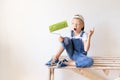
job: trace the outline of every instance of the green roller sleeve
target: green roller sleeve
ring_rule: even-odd
[[[49,26],[50,33],[51,32],[53,32],[61,29],[64,28],[68,27],[67,21],[61,21],[63,22],[59,22],[55,24]]]

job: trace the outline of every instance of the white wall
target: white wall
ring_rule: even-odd
[[[58,37],[49,33],[48,26],[56,22],[61,21],[66,19],[69,23],[70,26],[70,23],[71,19],[74,14],[79,13],[83,15],[85,19],[86,27],[86,31],[88,31],[91,27],[95,27],[95,32],[92,39],[91,43],[91,47],[89,52],[89,56],[120,56],[120,48],[119,50],[120,42],[120,33],[119,29],[120,25],[120,8],[119,10],[120,4],[120,0],[0,0],[0,80],[47,80],[48,78],[48,70],[44,63],[48,61],[51,56],[56,52],[59,45],[59,43],[57,40]],[[85,78],[76,74],[73,74],[73,72],[64,70],[57,70],[55,80],[60,80],[64,79],[69,80],[76,80],[77,78],[83,80],[87,80],[87,78]],[[117,77],[119,72],[120,71],[114,71],[110,73],[110,75],[106,78],[113,80],[113,78]],[[70,29],[66,29],[62,31],[64,32],[69,30]],[[115,73],[112,76],[111,73]],[[72,74],[72,77],[68,77],[71,76]]]

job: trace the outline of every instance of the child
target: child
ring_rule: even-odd
[[[93,59],[87,56],[88,49],[89,51],[91,37],[94,31],[94,29],[91,29],[89,33],[88,34],[84,32],[84,18],[80,15],[75,15],[72,20],[72,26],[73,30],[71,30],[71,37],[59,37],[59,40],[61,44],[57,53],[53,58],[52,56],[52,59],[45,64],[49,66],[56,65],[57,65],[57,67],[73,66],[85,68],[83,67],[89,67],[93,65]],[[59,61],[59,58],[62,53],[64,50],[65,49],[68,55],[71,60],[72,61],[68,61],[65,59],[61,61]]]

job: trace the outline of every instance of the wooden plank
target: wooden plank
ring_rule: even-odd
[[[85,68],[86,69],[91,69],[100,70],[105,69],[116,70],[120,70],[120,67],[114,67],[110,66],[112,67],[108,66],[91,66],[93,67]],[[55,66],[50,68],[61,69],[73,69],[77,67],[73,66],[70,66],[58,68]],[[85,69],[83,68],[77,68],[80,69]]]
[[[120,57],[115,57],[103,56],[102,57],[96,56],[91,56],[91,58],[96,59],[120,59]],[[65,59],[63,58],[69,59],[69,57],[67,56],[60,56],[59,60],[60,59]]]
[[[104,61],[106,62],[94,62],[94,64],[101,64],[99,63],[108,64],[120,64],[120,63],[114,62],[108,62]]]
[[[112,65],[117,66],[115,65],[120,65],[120,64],[114,63],[94,63],[93,65],[99,64],[100,65]]]
[[[117,57],[113,56],[90,56],[93,58],[120,58],[120,57],[116,56]]]
[[[120,57],[92,57],[90,58],[97,59],[120,59]]]
[[[120,61],[120,59],[92,59],[95,61],[104,61],[102,60],[107,61]]]
[[[93,66],[102,66],[107,67],[105,66],[114,67],[120,67],[120,65],[118,64],[93,64]]]
[[[120,60],[120,58],[110,57],[112,58],[106,58],[102,57],[104,58],[91,58],[95,60],[102,59],[110,59],[108,60],[113,59],[111,60],[117,59],[115,60]]]

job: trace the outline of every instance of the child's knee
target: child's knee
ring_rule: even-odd
[[[92,66],[94,62],[93,59],[88,57],[88,66],[87,64],[88,67]]]
[[[71,43],[71,39],[67,37],[64,37],[64,41],[63,41],[65,46],[67,46]]]
[[[93,59],[89,57],[87,57],[87,59],[85,63],[86,63],[85,66],[85,67],[89,67],[93,65]]]

